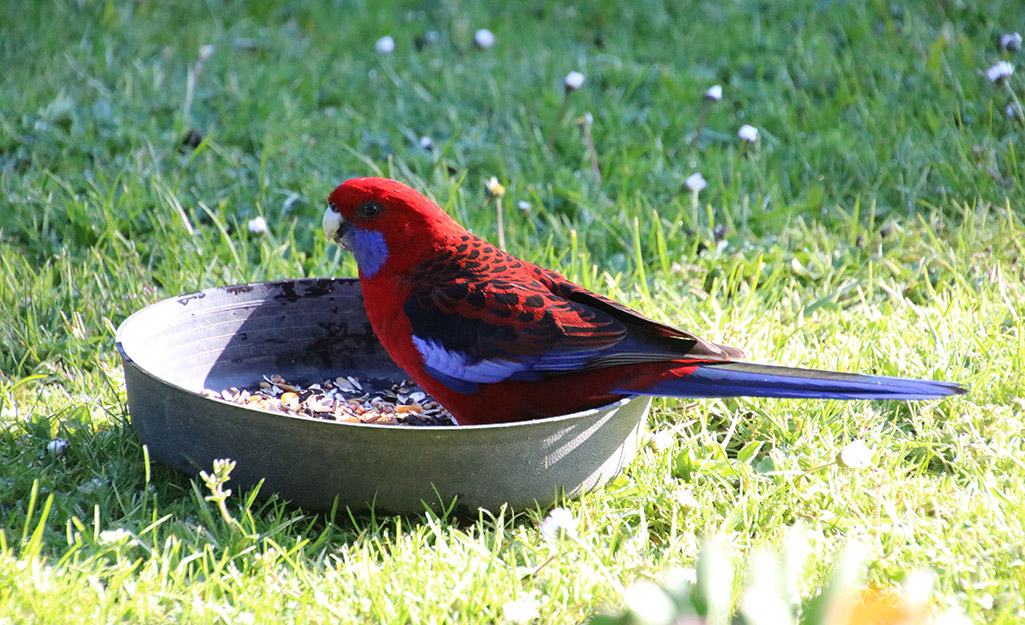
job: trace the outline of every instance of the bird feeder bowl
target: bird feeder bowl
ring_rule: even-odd
[[[300,279],[220,287],[161,301],[132,314],[117,330],[116,342],[123,361],[130,420],[151,458],[193,476],[212,467],[215,458],[235,460],[231,482],[246,489],[262,482],[261,495],[274,493],[309,510],[329,511],[335,506],[395,513],[415,513],[454,506],[457,512],[545,506],[596,487],[616,476],[635,456],[651,399],[635,398],[570,415],[509,424],[466,426],[425,426],[379,425],[322,420],[255,408],[208,397],[202,390],[253,387],[266,375],[277,374],[302,386],[344,375],[400,381],[407,378],[380,345],[366,317],[358,281],[351,279]]]

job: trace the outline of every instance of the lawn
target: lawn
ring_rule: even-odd
[[[814,622],[814,596],[836,579],[910,602],[945,623],[1016,623],[1025,619],[1025,175],[1021,71],[994,81],[986,72],[1001,60],[1020,65],[1025,55],[1000,35],[1025,30],[1025,4],[1015,0],[924,2],[597,2],[575,8],[556,1],[496,2],[144,2],[58,0],[0,6],[0,623],[572,623],[654,605],[697,568],[716,610],[746,610],[748,623],[774,623],[772,606]],[[959,381],[972,389],[967,396],[919,404],[766,400],[657,400],[648,421],[650,440],[624,475],[558,510],[500,510],[467,519],[432,513],[403,517],[341,512],[333,518],[179,474],[151,462],[131,428],[113,330],[133,311],[164,298],[222,284],[306,276],[355,275],[355,262],[319,233],[324,199],[346,177],[374,174],[400,179],[429,195],[477,234],[652,316],[778,364]],[[485,185],[492,176],[505,186],[502,229]],[[572,93],[563,84],[571,70],[586,78]],[[491,47],[474,44],[478,28],[495,34]],[[737,135],[745,123],[758,131],[753,143]]]

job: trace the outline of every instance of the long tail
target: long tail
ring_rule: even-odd
[[[631,388],[620,389],[624,393],[695,398],[748,396],[786,398],[924,400],[966,393],[967,389],[955,383],[805,369],[741,362],[692,364],[669,370],[652,385],[643,388],[630,384]]]

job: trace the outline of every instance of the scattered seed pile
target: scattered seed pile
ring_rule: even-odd
[[[434,401],[417,385],[409,380],[396,383],[386,380],[367,379],[362,381],[355,377],[339,377],[304,387],[287,381],[279,375],[264,376],[258,387],[241,389],[234,387],[220,391],[206,389],[201,393],[209,398],[219,399],[246,406],[274,411],[295,416],[345,422],[387,425],[429,426],[455,424],[451,414]]]

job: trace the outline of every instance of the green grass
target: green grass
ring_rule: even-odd
[[[536,601],[540,622],[567,623],[618,610],[634,581],[671,579],[674,569],[694,567],[704,537],[722,536],[739,575],[728,590],[739,601],[752,554],[806,541],[810,552],[797,587],[804,602],[825,586],[846,544],[861,543],[868,584],[894,589],[919,569],[935,573],[929,611],[961,611],[978,623],[1013,623],[1025,619],[1025,441],[1025,226],[1024,125],[1004,115],[1012,94],[1025,95],[1021,73],[997,86],[984,71],[998,60],[1023,61],[995,44],[1000,34],[1025,25],[1021,2],[820,2],[596,3],[575,9],[559,2],[421,3],[56,2],[0,4],[0,425],[0,623],[500,622],[511,600]],[[784,364],[962,381],[972,388],[967,397],[916,405],[759,400],[658,401],[648,424],[661,441],[607,487],[565,504],[579,521],[579,537],[547,542],[538,531],[546,510],[507,511],[474,519],[317,515],[220,488],[149,463],[131,429],[112,332],[128,314],[157,299],[216,285],[312,275],[354,275],[355,264],[318,233],[323,200],[337,183],[359,173],[403,179],[436,199],[476,233],[497,241],[494,202],[487,202],[484,181],[494,175],[505,185],[505,235],[510,251],[707,338],[743,347],[756,359]],[[855,439],[875,451],[868,469],[848,468],[834,458]],[[691,149],[704,91],[714,83],[725,89]],[[589,111],[601,178],[594,177],[579,122]],[[585,73],[587,83],[564,102],[561,78],[572,69]],[[497,34],[494,49],[474,49],[472,32],[485,26]],[[695,202],[682,183],[695,170],[710,182]],[[735,133],[743,122],[760,128],[758,144],[742,147]],[[377,55],[373,43],[387,33],[398,42],[394,55]],[[249,233],[247,221],[262,214],[271,226],[263,236]],[[430,29],[441,37],[420,51],[413,43]],[[189,129],[203,138],[196,149],[181,146]],[[200,45],[215,51],[196,73]],[[69,442],[63,454],[46,451],[55,438]],[[423,134],[434,139],[433,153],[417,147]]]

